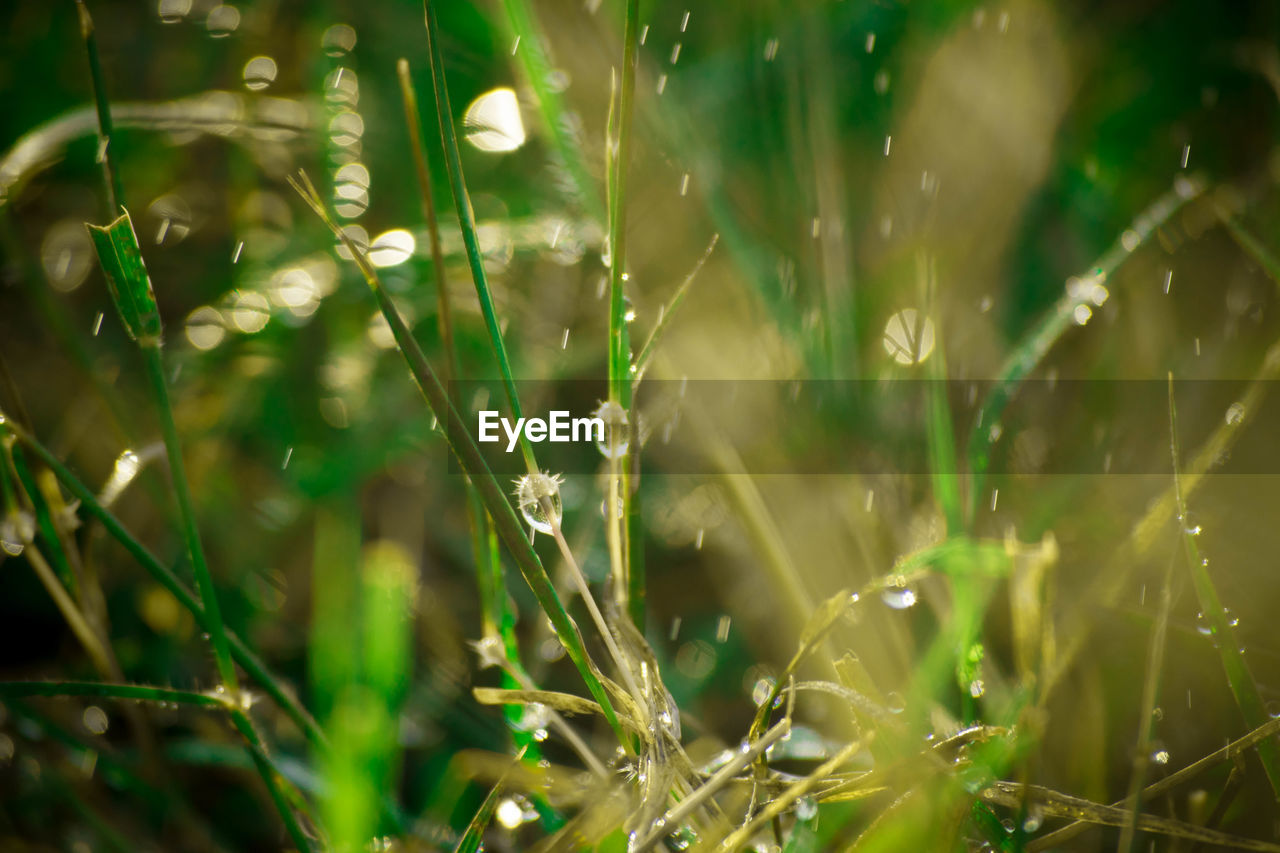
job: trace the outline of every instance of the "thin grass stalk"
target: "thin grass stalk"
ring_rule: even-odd
[[[190,612],[204,631],[210,631],[210,621],[204,606],[192,591],[166,566],[127,530],[117,517],[99,503],[96,494],[80,481],[52,452],[23,429],[0,414],[0,434],[8,432],[50,469],[67,490],[81,502],[81,508],[101,523],[103,527],[143,568]],[[288,688],[265,665],[234,632],[226,630],[230,653],[250,677],[270,695],[310,741],[322,747],[327,746],[327,740],[319,726]]]
[[[225,691],[218,693],[204,693],[148,686],[74,681],[34,681],[30,682],[0,682],[0,699],[39,697],[62,697],[76,696],[180,704],[225,711],[246,742],[246,746],[294,843],[301,852],[313,849],[282,792],[277,779],[283,779],[266,754],[264,746],[244,711],[238,704],[241,698]]]
[[[502,4],[513,41],[513,53],[537,101],[539,112],[557,155],[575,186],[580,201],[587,215],[598,223],[605,224],[606,212],[601,206],[598,188],[590,172],[580,141],[575,134],[560,91],[551,85],[553,66],[546,49],[544,39],[533,10],[527,0],[503,0]]]
[[[515,419],[523,417],[506,348],[503,340],[485,270],[472,207],[466,185],[452,115],[440,46],[439,33],[434,4],[429,0],[424,0],[425,21],[427,34],[427,50],[432,71],[433,88],[439,126],[452,193],[470,269],[491,345],[497,360],[509,406]],[[527,466],[531,474],[538,471],[532,447],[526,435],[521,430],[520,443]]]
[[[1172,573],[1173,561],[1171,560],[1162,580],[1157,612],[1150,638],[1140,711],[1141,715],[1130,783],[1126,799],[1130,802],[1130,819],[1122,831],[1117,850],[1123,853],[1133,853],[1137,840],[1137,828],[1141,816],[1145,781],[1150,762],[1155,711],[1166,643],[1169,616],[1172,605]]]
[[[459,403],[456,382],[460,377],[439,227],[421,129],[421,117],[407,59],[400,58],[397,67],[406,124],[408,128],[421,202],[430,244],[432,263],[436,283],[439,327],[446,361],[446,371],[443,379],[456,407]],[[496,548],[490,535],[492,524],[470,479],[464,477],[468,526],[472,541],[472,558],[480,591],[485,634],[492,632],[500,637],[507,660],[519,664],[519,652],[514,630],[514,621]],[[507,708],[505,714],[517,742],[532,753],[533,761],[541,757],[531,733],[519,730],[515,725],[521,716],[518,708]],[[508,686],[516,685],[507,674]]]
[[[605,710],[606,718],[624,745],[627,740],[605,690],[587,653],[578,629],[571,619],[505,495],[489,468],[467,426],[428,362],[363,251],[336,225],[308,180],[303,174],[300,181],[292,181],[294,187],[312,209],[347,247],[370,288],[418,387],[432,412],[444,428],[444,436],[464,472],[470,476],[493,520],[498,533],[508,548],[573,663],[577,667],[593,696]]]
[[[99,144],[98,159],[102,166],[106,199],[106,218],[110,220],[116,217],[125,203],[123,188],[112,158],[111,144],[114,131],[96,39],[95,29],[92,18],[83,0],[76,0],[80,29],[86,52],[99,127]]]
[[[624,52],[616,116],[616,138],[611,140],[609,211],[610,301],[609,324],[609,398],[631,417],[632,401],[632,366],[625,294],[627,238],[626,202],[631,149],[639,34],[639,0],[627,0],[624,25]],[[620,594],[625,591],[622,601],[635,624],[643,629],[645,608],[645,578],[638,526],[634,522],[632,457],[638,454],[638,432],[632,423],[630,429],[633,437],[621,458],[611,460],[611,480],[617,467],[621,469],[622,520],[616,519],[610,511],[610,524],[621,527],[622,554]]]
[[[999,372],[991,389],[979,409],[969,439],[967,454],[972,478],[967,513],[970,524],[974,520],[987,469],[992,442],[990,432],[1026,377],[1037,367],[1054,344],[1070,329],[1076,325],[1075,312],[1079,305],[1101,304],[1106,298],[1105,283],[1134,251],[1143,245],[1184,206],[1204,192],[1203,180],[1179,176],[1174,187],[1159,197],[1136,218],[1124,234],[1137,234],[1137,243],[1123,235],[1079,278],[1079,283],[1092,285],[1087,293],[1068,284],[1067,290],[1016,345]]]
[[[1264,741],[1280,734],[1280,718],[1274,718],[1238,739],[1146,787],[1142,793],[1143,799],[1149,801],[1172,790],[1222,762],[1235,759]],[[1078,820],[1070,824],[1034,840],[1027,845],[1027,853],[1037,853],[1055,848],[1095,826],[1095,824],[1082,820]],[[1128,798],[1111,804],[1116,808],[1124,808],[1129,802]]]
[[[1197,542],[1199,531],[1188,519],[1186,502],[1181,486],[1178,433],[1173,378],[1169,373],[1169,397],[1171,449],[1178,520],[1191,577],[1198,601],[1216,644],[1230,688],[1246,724],[1251,728],[1261,727],[1269,718],[1256,684],[1236,640],[1229,616],[1222,604],[1208,570],[1208,561],[1202,558]],[[1280,802],[1280,748],[1274,738],[1258,743],[1258,755],[1276,798]]]
[[[238,690],[238,680],[231,656],[214,584],[205,556],[195,516],[195,512],[168,390],[158,340],[153,345],[142,344],[141,348],[160,419],[162,434],[170,467],[174,491],[178,504],[183,536],[207,618],[207,626],[219,675],[228,690]]]
[[[421,117],[407,59],[401,57],[396,64],[406,124],[409,134],[420,198],[429,239],[432,263],[437,291],[438,323],[446,360],[446,371],[443,377],[446,386],[459,378],[457,353],[453,335],[451,301],[448,294],[446,276],[437,217],[424,145],[421,133]]]

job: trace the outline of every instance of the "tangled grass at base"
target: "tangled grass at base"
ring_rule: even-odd
[[[20,1],[1,8],[0,247],[0,850],[815,851],[1280,850],[1280,649],[1276,636],[1280,411],[1280,13],[1269,4],[973,2],[666,3],[635,0],[339,3]],[[604,423],[573,458],[528,430],[480,443],[478,413],[533,422],[565,407]]]

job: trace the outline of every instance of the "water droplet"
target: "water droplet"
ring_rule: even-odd
[[[706,678],[714,669],[717,659],[715,648],[711,644],[701,640],[694,640],[683,644],[678,651],[676,657],[676,665],[678,670],[689,679],[696,681],[700,681]]]
[[[246,88],[252,91],[259,91],[267,88],[276,79],[278,72],[277,64],[273,58],[266,56],[258,56],[249,60],[243,68],[243,78]]]
[[[1162,721],[1164,717],[1164,713],[1161,707],[1157,706],[1152,709],[1152,719],[1156,722]]]
[[[1196,620],[1196,630],[1201,634],[1207,636],[1212,636],[1214,632],[1213,628],[1209,621],[1205,616],[1203,612],[1198,612]]]
[[[512,799],[508,798],[501,801],[494,813],[499,824],[509,830],[519,827],[523,822],[524,809]]]
[[[933,323],[929,318],[923,316],[913,308],[907,308],[891,316],[884,329],[883,338],[883,345],[886,351],[899,365],[913,365],[920,364],[930,356],[935,346],[935,336]]]
[[[615,518],[622,519],[624,514],[624,503],[623,498],[619,497],[615,499]],[[604,498],[600,505],[600,515],[607,520],[608,499]]]
[[[362,137],[364,132],[364,122],[360,114],[349,110],[345,110],[336,114],[329,123],[329,134],[330,142],[336,147],[350,147],[356,145]]]
[[[105,711],[101,708],[95,705],[90,705],[84,711],[82,715],[82,721],[86,730],[92,734],[97,735],[102,735],[109,729],[109,719]]]
[[[237,29],[241,20],[241,16],[237,7],[224,4],[220,4],[211,9],[206,18],[205,26],[212,38],[225,38]]]
[[[516,482],[516,496],[518,505],[524,519],[534,530],[549,534],[553,532],[553,526],[559,526],[563,512],[560,492],[561,476],[542,472],[536,472],[520,477]],[[550,515],[544,505],[544,501],[549,505]]]
[[[1038,805],[1032,805],[1028,810],[1023,822],[1022,828],[1024,832],[1029,833],[1035,832],[1040,828],[1043,823],[1043,809]]]
[[[148,207],[147,216],[155,229],[154,241],[156,245],[175,244],[182,241],[190,232],[192,223],[192,212],[186,200],[173,192],[156,198]]]
[[[754,705],[759,706],[766,702],[771,694],[775,685],[775,680],[770,677],[763,677],[756,680],[751,689],[751,698]]]
[[[969,692],[972,698],[979,698],[983,696],[985,692],[985,682],[981,679],[974,679],[969,686]]]
[[[382,233],[373,239],[368,254],[369,261],[376,267],[391,267],[404,263],[412,256],[416,248],[416,243],[413,236],[409,231],[402,229],[394,229]]]
[[[1154,751],[1151,757],[1152,761],[1161,765],[1167,765],[1170,759],[1170,753],[1165,748]]]
[[[82,222],[67,219],[56,223],[46,233],[41,248],[41,260],[43,268],[51,286],[61,292],[71,292],[83,283],[92,265],[91,246],[87,232]]]
[[[350,26],[343,23],[333,25],[326,29],[322,36],[321,47],[325,54],[331,57],[339,57],[351,51],[355,46],[357,39],[357,32]]]
[[[1092,316],[1092,310],[1089,305],[1079,304],[1073,310],[1073,319],[1076,324],[1082,326],[1088,323]]]
[[[1238,425],[1243,422],[1246,413],[1245,406],[1239,402],[1234,402],[1228,409],[1225,415],[1225,422],[1229,425]]]
[[[180,22],[192,9],[192,0],[159,0],[157,7],[157,13],[161,23],[172,24]]]
[[[270,318],[270,306],[268,300],[263,294],[253,291],[242,291],[235,296],[229,314],[232,325],[239,331],[246,334],[254,334],[264,329]]]
[[[897,714],[902,713],[905,709],[906,705],[905,700],[899,692],[891,691],[885,695],[885,702],[886,708],[890,713]]]
[[[475,147],[482,151],[499,153],[513,151],[525,144],[526,136],[515,91],[505,86],[484,93],[471,102],[464,115],[465,138]]]
[[[1138,232],[1132,229],[1126,229],[1121,236],[1121,244],[1126,252],[1134,252],[1141,244],[1141,237]]]
[[[603,421],[604,427],[603,436],[595,442],[599,452],[606,458],[613,459],[622,457],[628,452],[630,445],[630,426],[626,411],[618,402],[606,401],[599,405],[592,416]]]
[[[894,609],[901,610],[910,608],[917,602],[916,592],[910,587],[905,585],[905,581],[897,578],[894,583],[884,588],[881,592],[881,599],[885,604]]]
[[[189,342],[199,350],[209,350],[214,348],[222,342],[227,334],[222,314],[215,308],[208,306],[204,306],[196,309],[188,315],[185,325],[185,334]]]
[[[807,797],[802,797],[795,802],[795,813],[798,820],[805,821],[811,821],[818,815],[818,807],[816,802],[813,798]]]

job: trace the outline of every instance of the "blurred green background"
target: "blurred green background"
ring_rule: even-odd
[[[643,2],[627,268],[638,342],[717,233],[720,239],[663,343],[653,376],[666,379],[992,379],[1074,276],[1088,275],[1112,244],[1134,249],[1104,282],[1110,297],[1052,347],[1039,378],[1270,380],[1263,357],[1280,333],[1273,252],[1279,235],[1280,6],[1264,2],[742,2]],[[294,727],[267,702],[254,709],[283,771],[309,796],[363,801],[332,787],[372,780],[402,813],[403,834],[374,812],[347,817],[409,849],[451,849],[513,749],[502,712],[475,704],[470,687],[499,683],[467,644],[482,637],[462,485],[359,274],[284,181],[302,167],[386,263],[380,272],[430,358],[441,359],[436,290],[394,65],[408,57],[423,114],[464,378],[496,379],[435,139],[421,7],[413,3],[124,1],[90,3],[117,129],[113,152],[164,319],[171,386],[202,531],[227,622],[290,682],[315,716],[348,733],[332,765],[318,761]],[[0,215],[4,219],[0,349],[13,382],[0,399],[14,413],[16,388],[35,433],[97,491],[131,448],[142,465],[112,507],[139,539],[186,577],[152,404],[81,224],[105,222],[89,78],[74,3],[9,0],[0,5]],[[755,711],[751,693],[788,661],[814,602],[888,574],[898,557],[944,538],[945,514],[930,478],[913,473],[816,477],[663,474],[658,442],[642,489],[650,603],[646,633],[683,715],[690,752],[704,757],[742,737]],[[506,2],[439,3],[444,59],[482,246],[518,379],[602,382],[605,372],[604,160],[611,71],[621,64],[622,8],[616,1],[528,2],[555,65],[539,89],[558,93],[580,169],[566,160],[518,56]],[[1171,477],[1038,475],[1033,465],[988,481],[970,523],[975,536],[1057,545],[1045,620],[1082,647],[1046,706],[1029,780],[1107,804],[1126,794],[1155,599],[1171,559],[1173,600],[1155,733],[1156,773],[1186,764],[1246,732],[1194,598],[1173,524],[1133,557],[1106,596],[1108,561]],[[114,704],[30,699],[0,711],[0,850],[281,849],[279,822],[230,729],[195,709],[148,709],[158,760]],[[1204,549],[1263,698],[1280,714],[1277,478],[1247,472],[1208,478],[1192,501]],[[192,617],[92,523],[73,535],[101,583],[112,646],[128,682],[210,687],[215,671]],[[94,679],[83,652],[21,553],[0,556],[0,670],[4,679]],[[954,602],[941,578],[924,579],[915,608],[877,607],[837,632],[885,692],[904,691]],[[719,411],[693,441],[724,442],[769,422],[780,445],[822,448],[900,431],[923,447],[926,426],[866,400],[831,410]],[[1118,404],[1101,403],[1060,431],[1071,412],[1049,412],[1004,437],[1012,452],[1086,453],[1118,429]],[[581,693],[581,685],[515,570],[507,570],[524,662],[541,687]],[[589,578],[604,579],[608,564],[598,478],[573,474],[564,485],[566,534]],[[1016,689],[1012,616],[1002,597],[980,614],[991,716]],[[1251,765],[1220,826],[1256,838],[1277,838],[1280,814],[1260,769]],[[920,365],[892,358],[890,319],[908,307],[930,315],[937,350]],[[1218,800],[1230,768],[1223,764],[1151,809],[1191,820]],[[526,849],[556,821],[532,813],[486,835],[487,849]],[[1182,180],[1206,187],[1148,235],[1135,218]],[[1189,458],[1227,414],[1184,399],[1184,454]],[[943,730],[968,714],[956,685],[943,678],[922,715]],[[843,737],[838,704],[813,701],[797,717],[817,739]],[[823,809],[824,845],[853,837],[875,812]],[[517,110],[494,100],[480,121],[474,102],[503,87],[515,90]],[[1106,829],[1063,849],[1115,849],[1116,831]],[[577,760],[553,735],[540,748],[557,765]],[[1149,436],[1155,460],[1166,455],[1168,429]],[[545,536],[536,545],[555,575],[558,558]],[[953,413],[963,448],[973,412]],[[607,729],[582,728],[609,755]],[[1275,422],[1244,425],[1265,437]]]

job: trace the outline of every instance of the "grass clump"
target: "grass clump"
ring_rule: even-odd
[[[1028,2],[1002,9],[883,6],[680,8],[628,0],[561,8],[519,0],[346,10],[168,2],[147,13],[77,3],[14,17],[13,34],[56,33],[57,59],[88,71],[15,98],[0,171],[5,270],[0,336],[1,647],[0,846],[96,849],[897,851],[901,850],[1276,849],[1278,650],[1265,627],[1278,590],[1257,557],[1275,546],[1269,387],[1277,371],[1274,142],[1250,123],[1277,110],[1267,58],[1232,25],[1175,8],[1157,38],[1121,15]],[[608,417],[606,438],[577,457],[522,434],[518,459],[478,440],[475,413],[496,407],[517,418],[567,404]],[[13,80],[53,60],[15,42],[3,62]],[[1151,75],[1152,95],[1120,111],[1138,68]]]

